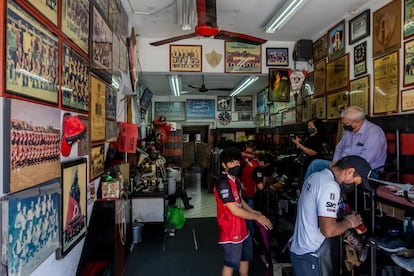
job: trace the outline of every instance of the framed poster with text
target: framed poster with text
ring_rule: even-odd
[[[330,62],[326,65],[326,91],[331,92],[341,90],[348,89],[349,73],[349,53],[339,58],[334,61]]]
[[[402,96],[401,103],[401,111],[407,111],[414,110],[414,88],[410,88],[412,89],[409,89],[401,91],[401,98]]]
[[[313,75],[314,79],[313,83],[314,87],[314,96],[320,96],[325,94],[326,90],[326,59],[322,59],[322,60],[314,65],[314,70]]]
[[[327,57],[328,53],[329,44],[328,41],[328,35],[327,33],[313,43],[313,62],[315,63],[321,60],[322,59]]]
[[[202,45],[170,45],[170,71],[175,72],[202,72]]]
[[[89,115],[90,121],[90,136],[92,142],[97,141],[101,141],[105,140],[105,128],[106,106],[106,87],[105,82],[99,79],[92,75],[91,74],[90,81],[90,117]]]
[[[62,0],[62,32],[71,40],[77,45],[86,53],[88,53],[89,41],[89,0],[79,0],[75,1],[67,0]]]
[[[346,91],[342,91],[332,94],[331,94],[326,97],[327,105],[327,119],[333,119],[340,118],[340,115],[343,110],[345,110],[348,105],[348,92]]]
[[[366,115],[369,114],[369,103],[370,81],[370,77],[371,76],[367,75],[350,81],[349,98],[349,105],[352,106],[359,106],[363,108],[365,112]]]
[[[256,45],[237,42],[233,42],[225,41],[225,73],[261,73],[261,45]]]
[[[311,118],[316,117],[323,120],[324,119],[326,118],[326,97],[320,97],[318,98],[313,98],[311,101]]]

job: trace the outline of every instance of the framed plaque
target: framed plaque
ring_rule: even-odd
[[[345,53],[345,20],[343,20],[340,22],[328,31],[329,41],[329,47],[328,58],[329,62],[330,62],[344,55]]]
[[[89,0],[80,0],[76,1],[66,0],[62,0],[62,32],[71,40],[81,48],[84,52],[88,53],[89,41],[88,42],[89,34]]]
[[[105,141],[105,128],[106,106],[106,87],[105,82],[99,79],[92,75],[91,74],[90,81],[90,117],[89,115],[90,121],[90,136],[92,142],[97,141]]]
[[[354,76],[356,77],[367,73],[367,55],[366,57],[367,42],[365,41],[354,47]]]
[[[318,98],[313,98],[311,101],[311,118],[316,117],[320,119],[325,119],[326,117],[326,97],[320,97]]]
[[[320,96],[325,94],[326,90],[326,59],[322,59],[322,60],[314,65],[314,75],[313,73],[314,79],[313,83],[314,85],[314,96]]]
[[[404,23],[403,27],[404,39],[406,39],[414,35],[414,12],[413,14],[414,8],[414,1],[412,0],[405,0],[404,3]]]
[[[367,9],[357,16],[349,20],[349,44],[352,44],[370,35],[370,9]]]
[[[398,107],[399,78],[399,56],[398,51],[392,53],[379,58],[374,59],[374,86],[375,88],[373,92],[373,114],[380,114],[396,112]]]
[[[404,74],[403,85],[404,87],[411,86],[414,84],[414,39],[405,42],[404,45]]]
[[[333,119],[340,118],[340,115],[343,110],[345,110],[348,105],[348,91],[343,91],[328,95],[326,100],[327,102],[327,119]]]
[[[414,88],[410,88],[412,89],[409,89],[401,91],[401,98],[402,96],[401,103],[401,111],[407,111],[414,110]]]
[[[157,118],[163,114],[166,118],[168,122],[175,121],[185,121],[186,117],[186,115],[185,102],[155,102],[154,105],[154,113],[155,118]]]
[[[327,33],[313,43],[313,62],[315,63],[319,61],[324,58],[326,58],[328,54],[329,45],[328,40],[328,35]]]
[[[369,115],[369,103],[370,81],[370,77],[371,76],[367,75],[350,81],[349,98],[349,105],[352,106],[359,106],[364,109],[365,113]]]
[[[290,98],[290,84],[289,80],[288,69],[269,68],[269,83],[268,87],[269,87],[268,97],[268,101],[287,102],[289,102]]]
[[[261,45],[256,45],[237,42],[233,42],[225,41],[225,73],[261,73]]]
[[[349,73],[349,53],[339,58],[334,61],[328,63],[326,67],[326,88],[327,92],[329,92],[341,90],[348,89]]]
[[[170,45],[170,71],[175,72],[202,72],[202,45]]]

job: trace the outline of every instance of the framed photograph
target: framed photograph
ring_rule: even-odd
[[[96,4],[99,10],[106,19],[108,18],[108,13],[109,11],[108,7],[109,3],[108,5],[108,0],[94,0],[94,1]]]
[[[404,39],[406,39],[414,35],[414,1],[410,0],[405,0],[404,3],[404,22],[403,29]]]
[[[85,235],[87,228],[87,188],[88,184],[87,173],[87,158],[82,158],[80,159],[74,160],[62,163],[61,167],[62,191],[61,196],[62,208],[61,219],[62,231],[60,236],[61,242],[61,249],[57,257],[60,259],[67,255],[70,251]]]
[[[6,58],[5,69],[6,91],[5,93],[57,105],[58,101],[58,40],[56,36],[43,25],[35,19],[14,1],[7,1],[7,30],[12,30],[7,32],[6,39]],[[19,42],[22,39],[33,41],[33,44]],[[46,59],[43,53],[47,53]]]
[[[112,81],[112,31],[107,22],[95,6],[93,6],[92,11],[92,41],[90,44],[90,58],[91,62],[90,69],[96,74],[109,83],[113,82]]]
[[[215,100],[205,99],[187,99],[185,104],[186,110],[186,118],[189,119],[215,119]]]
[[[352,106],[359,106],[363,108],[367,116],[369,113],[369,104],[370,82],[370,77],[371,76],[367,75],[350,81],[349,96],[349,105]]]
[[[326,118],[329,119],[335,119],[340,118],[340,116],[341,112],[345,110],[348,106],[349,102],[348,95],[348,91],[343,91],[332,94],[331,94],[326,97],[327,105],[327,113]]]
[[[327,57],[328,55],[329,44],[328,41],[328,33],[327,33],[313,43],[313,62],[316,63],[322,59]]]
[[[73,50],[68,45],[63,44],[62,63],[62,84],[61,88],[62,102],[62,106],[69,108],[74,109],[85,112],[89,111],[89,62],[80,55]]]
[[[79,115],[78,116],[79,118],[86,127],[87,125],[85,136],[84,136],[85,138],[80,140],[78,143],[78,155],[81,156],[89,155],[90,151],[89,140],[90,142],[89,133],[89,120],[87,116]]]
[[[256,114],[256,126],[260,128],[263,128],[265,125],[265,114],[263,113],[260,113]]]
[[[311,96],[314,94],[314,73],[312,72],[306,75],[304,83],[302,87],[302,97]]]
[[[3,192],[8,193],[27,189],[53,179],[60,177],[60,154],[59,150],[60,146],[61,134],[60,110],[55,108],[20,100],[7,98],[4,102],[4,120],[3,153],[4,171]],[[48,137],[48,143],[45,142],[45,137]],[[48,146],[51,150],[44,150]],[[43,173],[34,173],[39,171]]]
[[[7,242],[7,259],[8,263],[7,270],[7,275],[29,275],[51,255],[59,249],[60,219],[61,214],[60,195],[60,184],[59,178],[47,182],[39,187],[33,188],[13,194],[7,196],[7,201],[4,201],[2,213],[4,221],[3,229],[6,238],[1,241]]]
[[[235,111],[252,111],[253,106],[252,101],[252,96],[236,96],[235,98],[234,96]]]
[[[89,41],[88,42],[89,34],[89,0],[80,0],[76,1],[66,0],[62,0],[62,32],[72,41],[77,45],[86,53],[88,53]]]
[[[312,118],[312,109],[311,100],[311,96],[307,96],[303,98],[302,103],[302,122],[306,122]]]
[[[313,98],[311,101],[311,118],[316,117],[323,120],[324,119],[326,118],[326,97],[320,97],[318,98]]]
[[[402,90],[401,93],[401,111],[407,111],[414,110],[414,88],[409,88],[411,89]]]
[[[220,111],[231,111],[232,109],[232,104],[231,106],[232,101],[232,97],[228,96],[218,96],[217,99],[217,110]]]
[[[105,128],[106,136],[105,141],[108,142],[116,142],[119,136],[119,127],[118,122],[110,120],[106,120]]]
[[[403,86],[405,87],[410,86],[414,84],[414,39],[405,42],[404,45],[404,69],[405,67],[404,73]]]
[[[401,25],[402,20],[401,15],[401,1],[391,1],[390,3],[377,10],[373,12],[373,24],[372,47],[372,53],[373,58],[379,57],[401,48]]]
[[[374,79],[373,104],[373,114],[382,114],[396,112],[398,107],[399,79],[399,55],[397,51],[390,54],[374,59],[374,65],[373,69],[374,73],[373,79]]]
[[[202,45],[170,45],[170,71],[175,72],[202,72]]]
[[[108,19],[114,33],[119,34],[120,22],[120,11],[118,7],[118,4],[120,4],[120,1],[110,1],[108,0],[109,7],[108,14]]]
[[[105,112],[106,104],[106,87],[105,82],[92,75],[90,77],[90,117],[89,115],[90,121],[90,137],[92,142],[97,141],[101,141],[105,140],[105,122],[106,110]]]
[[[354,47],[354,76],[356,77],[367,73],[367,54],[366,56],[367,42],[365,41]]]
[[[326,65],[326,91],[329,92],[348,89],[349,77],[349,54],[347,54],[331,62]]]
[[[290,99],[290,85],[288,71],[289,70],[285,69],[269,68],[269,83],[268,88],[269,86],[268,97],[268,101],[273,101],[288,102]]]
[[[326,59],[323,59],[319,62],[314,64],[314,95],[315,97],[320,96],[325,94],[326,90]]]
[[[166,116],[167,121],[185,121],[186,119],[186,115],[185,102],[155,102],[154,105],[154,117],[157,118],[162,115]]]
[[[265,108],[267,104],[267,93],[268,93],[265,88],[257,94],[256,99],[256,109],[257,113],[260,113],[265,112]]]
[[[51,1],[31,0],[26,0],[29,2],[43,15],[51,22],[56,26],[57,26],[58,3],[57,1]]]
[[[104,158],[104,144],[100,145],[95,145],[91,147],[90,156],[90,173],[89,171],[90,177],[90,181],[91,181],[102,175],[104,172],[105,159]]]
[[[349,43],[350,45],[370,35],[370,9],[367,9],[361,13],[357,16],[349,20]]]
[[[266,66],[288,66],[289,64],[289,53],[288,48],[266,48]]]
[[[251,121],[253,120],[253,116],[251,111],[242,111],[238,112],[238,120],[241,121]]]
[[[237,42],[233,42],[225,41],[225,73],[261,73],[261,45],[256,45]]]
[[[111,120],[115,121],[116,120],[117,112],[117,89],[109,85],[106,85],[106,102],[105,106],[106,118],[107,120]]]
[[[329,62],[333,61],[342,56],[345,54],[345,20],[343,20],[340,22],[328,31],[329,41],[329,49],[328,58]]]
[[[295,124],[296,122],[296,108],[291,108],[282,112],[282,124],[283,126]]]

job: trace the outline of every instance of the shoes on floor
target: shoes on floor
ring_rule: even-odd
[[[392,254],[391,257],[394,262],[399,266],[404,269],[410,272],[414,272],[414,258],[407,258],[396,255],[397,254]]]
[[[194,208],[194,206],[192,205],[188,205],[190,206],[185,207],[186,210]]]
[[[387,252],[393,253],[404,252],[408,251],[410,248],[409,242],[398,237],[387,235],[383,236],[375,237],[370,238],[370,242],[383,250]]]
[[[193,197],[188,197],[189,202],[192,198]]]
[[[354,248],[358,256],[359,261],[362,263],[365,261],[368,254],[368,248],[364,240],[358,235],[353,231],[347,231],[344,236],[344,242],[346,243],[353,248]]]

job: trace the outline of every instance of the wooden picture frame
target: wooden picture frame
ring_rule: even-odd
[[[296,124],[296,108],[290,108],[288,109],[283,111],[282,114],[282,125],[284,126],[289,125]]]
[[[61,166],[61,176],[62,189],[61,198],[62,206],[61,221],[62,229],[60,237],[61,241],[61,248],[57,255],[58,259],[60,259],[67,255],[80,241],[85,236],[87,228],[87,189],[88,185],[87,170],[87,158],[80,158],[80,159],[63,162]]]
[[[170,72],[202,72],[202,45],[170,45],[170,54],[169,52],[170,60]]]
[[[255,117],[256,125],[257,127],[262,128],[265,126],[265,114],[263,113],[260,113],[256,114],[256,119]]]
[[[360,14],[349,20],[348,24],[349,36],[349,45],[350,45],[366,37],[370,36],[370,9],[366,9],[366,10],[360,13]]]
[[[117,113],[117,89],[110,85],[106,85],[106,101],[105,105],[106,119],[109,120],[116,121]]]
[[[325,58],[328,56],[329,44],[328,39],[328,33],[325,34],[313,43],[313,62],[316,63]]]
[[[349,88],[349,105],[352,106],[359,106],[364,109],[366,115],[370,114],[369,113],[369,105],[370,83],[370,75],[366,75],[350,81]]]
[[[186,119],[186,115],[185,102],[155,102],[154,105],[154,117],[157,118],[162,115],[166,116],[167,121],[185,121]]]
[[[261,73],[262,62],[261,49],[261,45],[256,45],[237,42],[233,42],[225,41],[225,73]]]
[[[106,120],[105,127],[105,131],[106,135],[105,136],[105,141],[108,142],[116,142],[119,136],[120,131],[118,122],[111,120]]]
[[[307,96],[303,98],[302,103],[302,122],[306,122],[312,118],[312,113],[311,96]]]
[[[78,117],[82,122],[85,126],[87,126],[84,138],[79,140],[78,145],[78,156],[82,156],[89,155],[90,151],[90,146],[89,127],[89,120],[88,116],[80,115],[78,115]]]
[[[326,118],[326,97],[318,97],[320,98],[315,98],[311,99],[311,118],[316,117],[323,120],[324,119]]]
[[[414,12],[413,14],[414,8],[414,1],[408,0],[404,0],[404,16],[403,31],[403,35],[404,39],[414,36]]]
[[[401,1],[391,1],[391,2],[377,10],[373,12],[373,24],[372,47],[372,54],[373,58],[379,57],[394,51],[401,48],[401,27],[402,23],[401,12]]]
[[[313,72],[306,74],[305,80],[302,86],[302,97],[310,96],[314,95],[315,88],[314,85],[314,74]]]
[[[215,119],[215,100],[207,99],[187,99],[185,104],[186,112],[186,118],[189,119]]]
[[[106,19],[108,19],[109,8],[108,7],[109,5],[108,0],[94,0],[93,2],[95,3],[99,10],[105,18]]]
[[[4,102],[4,125],[3,148],[3,161],[4,167],[3,192],[7,193],[20,191],[60,177],[60,153],[58,149],[60,148],[61,133],[60,110],[56,108],[16,99],[11,99],[7,98]],[[48,146],[52,149],[44,153],[45,142],[44,137],[51,139]],[[43,173],[34,173],[39,171]],[[43,156],[39,157],[42,152]]]
[[[62,75],[61,96],[62,106],[83,112],[87,112],[89,109],[89,62],[76,52],[70,47],[63,43],[62,60]]]
[[[58,18],[58,1],[52,1],[32,0],[27,0],[27,2],[31,3],[36,9],[38,11],[46,18],[56,26],[57,26]]]
[[[21,7],[13,1],[7,1],[7,29],[12,31],[7,33],[6,38],[6,51],[5,72],[6,94],[10,94],[16,96],[57,105],[58,103],[58,37],[50,31]],[[21,43],[17,41],[18,37],[36,41],[32,47],[30,43]],[[41,51],[47,52],[48,63],[41,59]]]
[[[345,25],[345,20],[342,20],[333,27],[328,31],[329,45],[328,58],[329,62],[330,62],[337,59],[345,54],[345,40],[346,36]]]
[[[349,79],[349,54],[347,54],[331,62],[326,65],[326,91],[331,92],[348,89]]]
[[[402,112],[414,110],[414,88],[409,88],[411,89],[402,90],[401,93],[401,110]]]
[[[90,181],[93,181],[104,173],[105,160],[104,157],[104,144],[97,144],[99,145],[94,145],[91,147],[90,156],[90,168],[89,173],[90,177]]]
[[[271,101],[282,102],[290,102],[290,84],[289,80],[288,69],[269,68],[269,72],[268,77],[269,75],[268,96],[268,101],[273,102]]]
[[[217,111],[231,111],[232,109],[232,97],[228,96],[218,96],[217,99]]]
[[[327,107],[326,116],[327,119],[336,119],[341,117],[341,112],[345,110],[348,107],[349,103],[348,91],[343,91],[332,94],[326,96]]]
[[[265,106],[268,104],[267,99],[267,93],[268,93],[265,88],[264,90],[260,91],[256,96],[256,111],[257,113],[261,113],[265,111]]]
[[[252,121],[253,119],[253,113],[250,111],[241,111],[236,113],[238,113],[238,121]]]
[[[314,70],[313,75],[314,73],[314,94],[313,94],[315,97],[320,96],[325,94],[326,90],[326,59],[323,59],[317,63],[314,64]]]
[[[5,245],[8,248],[6,256],[8,265],[3,272],[7,270],[7,275],[29,275],[56,251],[59,247],[60,222],[59,218],[61,214],[60,191],[60,183],[58,178],[47,182],[39,187],[33,188],[9,195],[7,197],[0,208],[5,207],[2,211],[4,222],[2,229],[4,236]],[[29,214],[33,214],[33,218],[29,218]]]
[[[414,82],[414,39],[411,39],[411,40],[404,42],[404,64],[403,87],[413,86]]]
[[[374,73],[373,79],[374,79],[373,104],[373,114],[383,114],[396,112],[398,107],[399,79],[399,55],[398,51],[386,55],[375,59],[374,60],[374,65],[373,69]]]
[[[289,52],[288,48],[266,48],[266,66],[289,66]]]
[[[105,82],[99,79],[92,74],[90,77],[90,116],[89,114],[90,122],[90,138],[92,142],[101,141],[105,140],[105,133],[106,101],[106,86]]]
[[[238,96],[234,97],[234,110],[237,111],[252,111],[253,106],[252,97],[253,96]]]
[[[63,33],[86,53],[88,53],[89,47],[89,22],[90,6],[88,0],[80,0],[76,1],[66,0],[62,0],[62,11],[61,28]]]
[[[367,73],[367,41],[364,41],[354,47],[354,76],[356,77]]]
[[[92,13],[92,22],[91,39],[90,46],[91,48],[89,52],[90,54],[90,62],[91,60],[90,68],[95,74],[99,76],[107,82],[112,84],[112,31],[109,25],[104,17],[100,13],[95,5],[93,5],[91,13]]]

